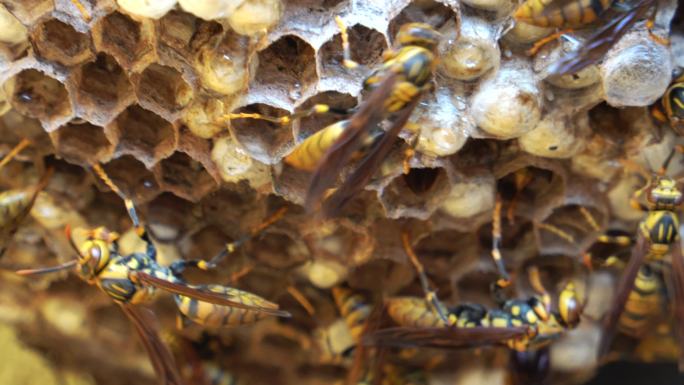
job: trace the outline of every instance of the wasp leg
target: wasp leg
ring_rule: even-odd
[[[670,44],[670,40],[669,38],[665,38],[658,35],[653,32],[653,28],[655,24],[655,11],[653,15],[653,16],[648,19],[646,23],[646,27],[648,31],[650,38],[656,42],[664,46],[669,46]]]
[[[112,181],[100,165],[96,163],[92,167],[95,172],[105,184],[123,200],[129,216],[135,228],[137,234],[146,244],[146,254],[152,259],[156,261],[157,252],[156,248],[152,242],[146,229],[140,222],[133,201],[124,194]]]
[[[307,117],[315,115],[329,114],[344,115],[349,115],[353,113],[354,109],[345,109],[332,107],[326,104],[316,104],[310,108],[287,115],[279,117],[270,116],[257,113],[231,113],[223,115],[223,120],[248,119],[264,120],[275,124],[286,125],[299,118]]]
[[[2,168],[25,148],[32,143],[31,142],[30,140],[24,138],[14,147],[12,148],[2,160],[0,160],[0,169]]]
[[[359,64],[351,59],[351,54],[349,41],[348,30],[347,26],[343,20],[340,16],[336,16],[335,21],[340,31],[341,35],[343,51],[343,58],[344,56],[343,64],[346,68],[351,69],[355,68],[359,66]]]
[[[530,284],[534,291],[541,296],[543,302],[548,309],[551,303],[551,299],[548,292],[542,283],[538,267],[536,266],[531,266],[528,270],[528,275]]]
[[[71,0],[72,4],[76,7],[83,17],[83,18],[86,22],[90,22],[92,18],[90,14],[83,4],[78,0]]]
[[[496,283],[496,287],[503,288],[508,287],[511,281],[510,277],[506,269],[500,250],[502,241],[501,222],[502,199],[500,194],[497,194],[492,219],[492,245],[491,254],[499,274],[499,278]]]
[[[539,229],[543,229],[565,240],[569,243],[575,243],[575,238],[571,235],[565,231],[553,225],[540,222],[536,224]]]
[[[425,298],[428,303],[432,305],[434,309],[445,324],[450,325],[454,323],[447,315],[448,313],[445,306],[441,302],[437,296],[436,291],[431,289],[423,266],[420,262],[411,245],[409,233],[405,232],[402,232],[402,241],[405,251],[417,272],[422,288],[425,294]]]
[[[534,56],[542,47],[551,42],[558,39],[563,35],[573,32],[573,29],[567,29],[558,31],[550,35],[535,42],[533,46],[525,52],[529,56]]]

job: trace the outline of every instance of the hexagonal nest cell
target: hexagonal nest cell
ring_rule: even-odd
[[[73,113],[69,95],[62,83],[55,79],[39,71],[32,69],[28,69],[21,72],[15,76],[14,90],[11,102],[13,107],[19,112],[25,115],[39,119],[44,126],[48,129],[53,129],[60,125],[60,123],[69,119]]]
[[[174,126],[156,114],[137,105],[132,105],[119,115],[114,122],[108,129],[114,131],[112,135],[118,138],[117,154],[130,154],[150,168],[160,159],[173,153],[177,143],[178,133]]]
[[[56,19],[49,19],[37,27],[33,32],[33,37],[32,41],[39,55],[43,58],[60,64],[66,66],[73,66],[93,59],[95,56],[91,49],[91,44],[90,37],[86,34],[78,32],[70,25],[62,22]]]
[[[584,277],[603,288],[593,291],[585,315],[592,317],[603,313],[593,292],[607,290],[622,273],[619,270],[596,273],[610,255],[627,261],[644,212],[630,211],[629,199],[673,147],[683,142],[670,122],[655,121],[651,106],[663,94],[672,69],[684,64],[683,11],[670,23],[675,0],[658,3],[655,34],[670,37],[671,45],[657,45],[639,19],[591,70],[596,76],[546,76],[556,56],[570,53],[553,43],[534,55],[523,52],[546,30],[527,30],[516,21],[511,0],[0,0],[0,157],[26,138],[31,143],[0,169],[0,187],[6,191],[34,186],[44,169],[54,170],[31,215],[20,226],[2,258],[2,267],[53,266],[75,257],[63,226],[97,228],[103,226],[121,234],[119,252],[125,257],[134,247],[145,247],[134,230],[123,200],[91,170],[96,162],[134,204],[165,266],[174,261],[213,258],[228,242],[238,242],[216,269],[187,268],[182,274],[189,284],[220,284],[253,292],[290,313],[292,318],[270,318],[238,329],[208,329],[195,323],[174,332],[173,320],[178,310],[172,294],[142,305],[153,311],[161,326],[163,342],[176,358],[183,384],[205,384],[222,372],[221,382],[287,385],[325,385],[348,380],[356,358],[383,356],[382,362],[366,360],[360,373],[381,365],[377,383],[499,383],[508,375],[506,346],[465,348],[458,352],[363,347],[351,336],[335,351],[324,347],[335,342],[334,327],[349,331],[331,289],[348,288],[364,296],[353,312],[366,306],[377,308],[378,318],[367,324],[375,328],[398,326],[381,314],[387,299],[412,295],[421,306],[425,292],[404,244],[405,233],[431,284],[446,305],[472,302],[501,310],[496,299],[524,299],[535,293],[528,276],[529,267],[538,267],[555,312],[560,285],[573,277],[582,298]],[[159,382],[132,328],[110,298],[69,273],[23,279],[12,275],[2,276],[0,343],[10,354],[2,360],[27,381],[87,385],[155,384]],[[397,46],[396,33],[407,22],[426,22],[443,36],[436,49],[430,90],[425,91],[374,178],[333,219],[303,207],[312,172],[294,167],[287,156],[309,136],[358,112],[373,90],[362,90],[364,77],[390,59],[388,45]],[[593,352],[598,324],[584,321],[577,331],[552,337],[551,382],[579,385],[598,367]],[[491,255],[496,202],[501,202],[501,253],[513,283],[493,299],[491,287],[500,277]],[[311,115],[281,123],[228,113],[258,114],[278,118],[326,104],[339,112]],[[334,17],[339,16],[348,28],[351,58],[361,64],[350,70],[343,65],[342,35]],[[625,96],[610,92],[616,71],[634,76]],[[260,21],[263,15],[280,17],[270,29],[247,34],[240,26]],[[632,97],[649,89],[649,104],[615,107],[621,96]],[[631,338],[617,339],[611,348],[616,356],[632,355]],[[631,59],[612,70],[611,64],[635,49],[648,49],[634,64]],[[609,234],[625,236],[623,244],[600,244],[596,237],[610,229]],[[667,172],[676,178],[682,169],[684,155],[676,153]],[[662,75],[650,83],[638,69],[645,56],[651,72]],[[584,359],[581,373],[567,370],[566,361]],[[360,156],[342,165],[339,180],[352,171]],[[594,256],[594,272],[582,265],[584,251]],[[378,128],[385,129],[400,115],[386,113]],[[575,34],[580,41],[595,31],[595,25]],[[41,362],[28,364],[19,359],[30,355]],[[504,98],[513,106],[510,114],[500,103]],[[165,5],[170,11],[145,17]],[[476,361],[484,376],[472,376]],[[131,359],[111,360],[113,352]],[[398,379],[408,371],[422,375]],[[557,352],[571,345],[572,354]]]

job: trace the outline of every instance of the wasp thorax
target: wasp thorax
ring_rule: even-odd
[[[435,30],[432,26],[424,23],[410,23],[402,25],[396,36],[396,41],[399,46],[419,46],[431,50],[435,50],[441,38],[441,34]]]
[[[548,320],[550,316],[549,307],[548,301],[544,298],[540,296],[533,296],[528,303],[540,320],[544,321]]]
[[[667,178],[659,179],[657,183],[649,192],[647,198],[649,203],[653,204],[657,207],[666,206],[668,207],[681,205],[682,201],[682,193],[677,187],[676,183],[674,180]]]

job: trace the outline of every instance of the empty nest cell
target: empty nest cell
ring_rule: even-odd
[[[552,213],[541,223],[537,225],[540,247],[540,251],[544,254],[551,254],[578,255],[588,248],[601,233],[602,229],[602,225],[605,221],[605,213],[601,211],[596,207],[580,205],[581,204],[567,204],[554,209]]]
[[[315,53],[313,47],[300,38],[292,35],[287,35],[282,37],[258,54],[259,62],[255,80],[258,85],[267,89],[268,93],[286,103],[290,104],[308,95],[315,85],[317,79]]]
[[[14,80],[11,104],[19,113],[35,118],[39,119],[45,128],[49,130],[54,129],[69,119],[73,113],[69,95],[63,84],[57,80],[39,71],[32,69],[28,69],[22,71],[15,76]]]
[[[558,204],[562,201],[565,190],[565,182],[560,174],[549,169],[532,166],[527,166],[508,173],[497,181],[497,190],[503,200],[503,214],[510,219],[515,217],[534,218],[543,217],[553,205]]]
[[[231,121],[231,130],[235,138],[243,147],[245,151],[250,157],[254,158],[263,163],[270,164],[274,164],[278,162],[292,146],[293,138],[290,124],[284,125],[263,120],[245,119],[235,119]],[[254,104],[238,109],[235,113],[257,113],[270,116],[278,117],[287,115],[287,112],[264,104]]]
[[[142,22],[131,19],[129,16],[119,12],[113,12],[100,20],[94,27],[92,31],[94,43],[97,49],[108,53],[113,56],[122,67],[129,71],[139,72],[141,70],[154,60],[156,56],[154,50],[154,29],[151,21],[147,20]]]
[[[381,61],[381,55],[387,48],[387,42],[384,35],[378,31],[366,27],[362,25],[357,24],[348,29],[351,54],[353,60],[360,64],[370,67]],[[340,74],[340,71],[350,71],[343,68],[343,55],[341,34],[338,33],[330,40],[323,44],[319,51],[319,55],[322,72],[321,77],[327,77]]]
[[[308,249],[301,239],[296,239],[291,233],[277,229],[269,229],[262,234],[257,241],[250,245],[247,249],[248,254],[253,256],[261,264],[278,269],[286,269],[298,266],[305,262],[309,257]]]
[[[158,165],[155,167],[157,178],[162,188],[182,198],[195,202],[215,188],[217,187],[216,182],[209,172],[205,168],[203,164],[197,161],[184,152],[175,152],[171,156],[160,161]]]
[[[94,58],[94,54],[90,47],[91,43],[89,35],[77,31],[70,25],[62,22],[56,19],[49,19],[38,26],[32,33],[32,41],[37,52],[42,58],[55,62],[67,67],[76,65],[90,60]]]
[[[94,62],[87,63],[73,72],[69,81],[69,86],[74,92],[74,98],[78,108],[78,114],[92,123],[99,125],[104,125],[108,123],[129,104],[133,101],[134,95],[131,84],[126,74],[113,57],[106,54],[100,53]]]
[[[301,118],[294,128],[294,133],[297,143],[299,143],[316,132],[326,127],[343,119],[345,117],[338,114],[332,113],[316,114]],[[307,100],[298,107],[295,111],[303,111],[311,108],[316,104],[325,104],[333,108],[343,110],[349,110],[357,104],[357,99],[348,94],[334,91],[329,91],[318,93]]]
[[[389,28],[389,36],[394,38],[400,27],[404,24],[414,22],[418,22],[427,23],[438,29],[450,20],[458,21],[458,15],[449,7],[439,2],[431,0],[413,0],[406,7],[402,9],[400,13],[390,21]]]
[[[110,129],[118,139],[117,154],[130,154],[150,168],[161,159],[172,154],[177,144],[178,131],[169,123],[156,114],[137,105],[132,105],[117,117]]]
[[[173,242],[183,235],[186,230],[191,223],[193,204],[187,200],[181,198],[169,192],[163,192],[147,204],[147,216],[146,221],[150,231],[154,238],[162,242]]]
[[[379,198],[389,218],[410,217],[426,219],[434,212],[449,194],[451,186],[445,169],[440,167],[432,168],[427,167],[423,168],[411,168],[407,174],[402,174],[394,178],[379,194]]]
[[[106,136],[102,127],[85,122],[73,121],[61,127],[52,134],[53,142],[55,147],[62,157],[70,162],[82,165],[86,167],[91,164],[104,161],[111,155],[114,149],[113,145]]]
[[[112,180],[125,194],[138,203],[147,202],[158,194],[159,187],[151,171],[141,162],[134,157],[129,155],[125,155],[111,161],[103,166],[105,170]]]
[[[170,121],[176,120],[181,109],[187,105],[191,100],[193,95],[192,89],[189,84],[185,82],[180,72],[173,68],[154,63],[147,67],[136,79],[136,93],[140,104],[144,107],[156,113]]]

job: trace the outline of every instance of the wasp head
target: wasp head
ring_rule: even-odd
[[[649,204],[655,209],[670,209],[680,205],[682,202],[682,194],[678,187],[675,180],[668,178],[658,178],[655,185],[648,190],[647,199]]]
[[[81,276],[87,280],[95,278],[110,262],[111,254],[111,247],[118,238],[118,234],[110,231],[102,227],[93,230],[77,229],[74,232],[77,238],[83,239],[85,236],[85,240],[78,245],[75,241],[69,229],[67,232],[69,240],[72,246],[78,253],[78,271]]]
[[[579,296],[575,284],[572,282],[568,282],[560,293],[558,301],[558,310],[562,322],[569,327],[574,328],[579,322],[583,307],[579,300]]]
[[[431,51],[435,50],[441,38],[441,34],[428,24],[422,23],[408,23],[401,26],[396,36],[396,41],[399,46],[419,46],[427,49]]]

